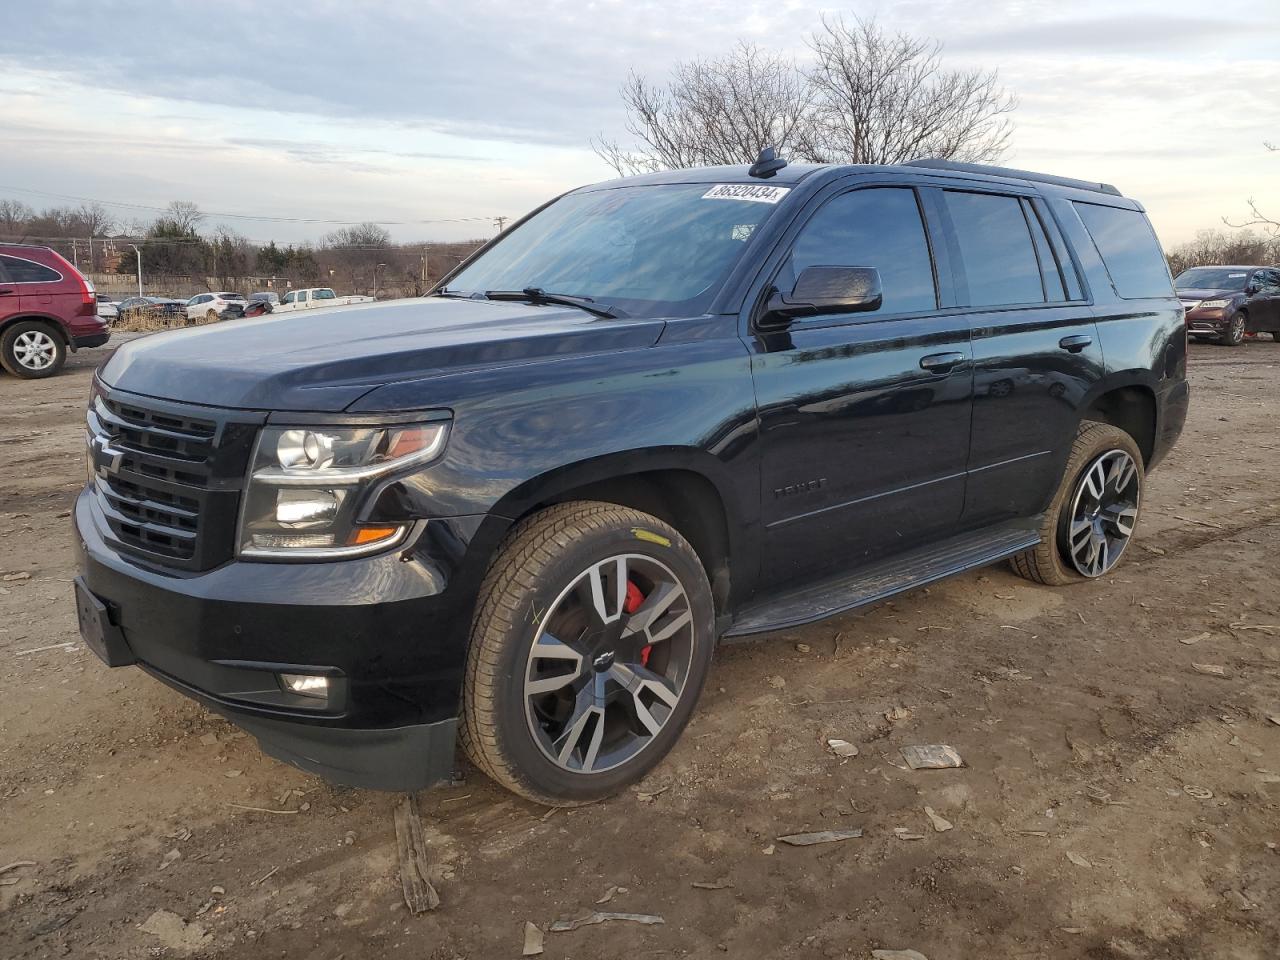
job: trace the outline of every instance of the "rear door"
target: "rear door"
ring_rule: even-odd
[[[879,311],[794,319],[785,330],[755,331],[749,343],[762,434],[763,581],[775,586],[809,575],[834,574],[948,534],[962,512],[972,393],[971,349],[967,318],[944,315],[940,309],[934,253],[916,189],[907,183],[881,182],[836,193],[811,212],[787,245],[766,286],[790,291],[799,273],[809,266],[866,266],[880,270],[885,301]]]
[[[1088,392],[1103,376],[1103,356],[1092,312],[1077,278],[1064,276],[1064,250],[1047,210],[1033,192],[968,185],[937,190],[936,198],[950,246],[957,302],[964,307],[973,335],[974,373],[973,419],[963,520],[966,527],[1031,516],[1044,509],[1060,479]]]

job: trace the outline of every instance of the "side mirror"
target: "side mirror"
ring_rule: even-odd
[[[880,310],[883,302],[881,279],[877,268],[857,266],[810,266],[803,271],[789,294],[784,295],[775,290],[769,302],[762,320],[765,325],[784,324],[794,318],[823,314],[840,314]]]
[[[1259,292],[1260,288],[1256,282],[1251,281],[1246,284],[1244,290],[1245,296],[1254,296]]]

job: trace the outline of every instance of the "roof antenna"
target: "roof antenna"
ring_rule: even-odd
[[[787,166],[787,160],[778,158],[774,147],[766,147],[761,150],[757,159],[747,172],[749,176],[762,179],[773,177],[777,172]]]

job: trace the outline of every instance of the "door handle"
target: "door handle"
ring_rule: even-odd
[[[1086,335],[1073,335],[1062,338],[1059,342],[1059,347],[1073,353],[1079,353],[1092,344],[1093,341],[1091,337]]]
[[[959,352],[947,352],[925,356],[919,360],[919,366],[926,371],[933,373],[947,373],[966,359],[966,355]]]

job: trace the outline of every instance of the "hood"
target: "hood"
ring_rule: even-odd
[[[101,379],[112,387],[152,397],[230,408],[327,412],[341,411],[376,386],[443,373],[652,346],[662,332],[664,321],[601,319],[577,308],[432,297],[294,312],[152,335],[122,345],[100,371]]]
[[[1176,288],[1175,292],[1178,297],[1185,300],[1230,299],[1236,296],[1242,295],[1242,291],[1231,289],[1199,288]]]

